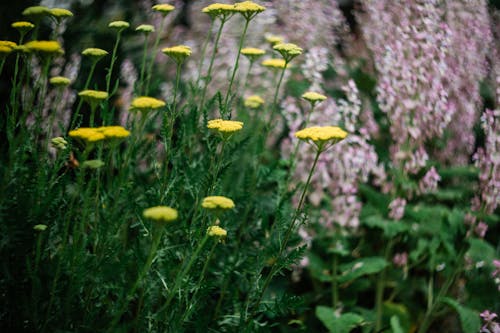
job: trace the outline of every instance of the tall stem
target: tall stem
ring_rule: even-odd
[[[199,109],[200,111],[203,107],[205,100],[208,84],[210,83],[211,79],[211,74],[214,62],[215,56],[217,52],[218,46],[222,31],[225,21],[221,19],[221,24],[218,31],[212,52],[211,58],[207,74],[205,80],[204,88],[202,94],[198,110]]]
[[[203,67],[206,50],[209,42],[212,35],[213,25],[214,27],[215,20],[211,20],[211,21],[207,36],[204,42],[201,53],[200,57],[200,61],[198,67],[198,75],[196,81],[196,91],[198,91],[200,79],[201,79],[201,74]]]
[[[279,251],[273,264],[270,272],[266,278],[262,289],[256,302],[253,306],[250,312],[250,315],[247,319],[247,324],[248,324],[261,302],[264,294],[274,276],[278,271],[275,264],[279,262],[288,242],[304,203],[308,187],[320,155],[323,149],[318,149],[313,164],[311,168],[306,182],[300,198],[299,203],[295,211],[291,222],[285,234],[283,242],[281,243]]]
[[[143,56],[142,60],[141,67],[140,79],[139,84],[137,89],[139,94],[141,94],[143,93],[144,83],[144,78],[146,63],[147,53],[148,39],[146,34],[143,50]]]
[[[232,87],[236,73],[238,69],[241,52],[246,35],[250,20],[246,20],[242,35],[240,39],[239,47],[235,63],[229,85],[224,102],[224,111],[227,115],[228,111],[228,103],[229,97],[231,94]]]
[[[332,268],[332,307],[334,311],[337,309],[338,304],[339,300],[338,293],[338,273],[337,275],[338,267],[338,254],[333,253]]]
[[[110,92],[110,86],[112,74],[115,62],[117,58],[117,56],[116,56],[119,44],[121,37],[121,31],[122,30],[118,31],[112,54],[110,66],[108,72],[106,76],[106,92],[111,95],[114,92]]]
[[[163,32],[165,21],[165,17],[163,17],[162,21],[161,21],[159,30],[156,36],[153,48],[152,56],[150,60],[148,68],[146,74],[145,95],[148,96],[149,92],[149,87],[152,74],[152,70],[155,60],[158,49],[159,42],[160,38],[160,34]]]

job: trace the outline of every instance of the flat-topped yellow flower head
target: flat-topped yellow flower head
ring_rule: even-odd
[[[84,141],[87,143],[93,143],[104,140],[106,139],[105,135],[97,130],[97,128],[82,128],[84,127],[73,130],[71,130],[68,134],[70,137]]]
[[[241,50],[241,54],[242,54],[245,56],[252,62],[254,61],[265,54],[265,50],[263,50],[258,48],[246,47],[248,48],[244,48]]]
[[[309,91],[305,93],[301,95],[301,97],[309,102],[313,108],[316,104],[317,104],[327,99],[327,96],[321,94],[316,92]]]
[[[285,60],[283,59],[267,59],[263,61],[262,62],[261,64],[266,67],[277,69],[282,69],[288,67],[288,66]]]
[[[73,15],[73,14],[70,10],[62,8],[51,8],[49,14],[59,20],[63,19],[64,18],[72,17]]]
[[[202,9],[202,12],[207,14],[213,19],[219,18],[220,20],[224,22],[228,19],[236,12],[235,10],[235,6],[233,5],[228,4],[214,3]]]
[[[285,60],[287,62],[291,61],[292,59],[301,54],[304,50],[295,44],[291,43],[280,43],[273,46],[273,49],[279,52]]]
[[[17,44],[15,42],[4,40],[0,40],[0,46],[9,47],[7,48],[13,49],[17,47]]]
[[[235,3],[234,8],[235,6],[235,11],[239,13],[248,21],[255,17],[258,13],[265,11],[265,7],[262,6],[255,3],[251,1],[245,1],[241,2]]]
[[[218,226],[209,226],[207,230],[207,235],[211,237],[216,237],[222,239],[226,238],[227,236],[227,231],[224,229]]]
[[[54,76],[56,77],[52,77],[49,79],[49,83],[57,87],[65,87],[69,85],[71,81],[69,80],[71,79],[61,76]]]
[[[116,21],[113,21],[108,24],[108,27],[114,29],[118,30],[118,32],[120,32],[125,29],[129,27],[131,25],[127,22],[125,21],[121,21],[120,20]]]
[[[207,126],[207,128],[212,129],[217,131],[222,135],[223,139],[226,139],[236,132],[240,131],[243,127],[243,122],[237,121],[218,119],[214,119],[216,120],[209,120]]]
[[[143,96],[142,97],[138,97],[133,100],[131,104],[131,109],[134,110],[142,111],[143,112],[158,109],[163,107],[167,104],[163,101],[155,98]]]
[[[296,132],[295,135],[298,139],[314,143],[320,151],[324,150],[326,147],[334,144],[346,138],[348,133],[339,127],[335,126],[312,126],[314,127],[309,127]]]
[[[105,91],[91,90],[84,90],[78,93],[78,95],[84,100],[88,102],[100,102],[107,99],[109,94]]]
[[[158,12],[165,16],[169,13],[175,9],[175,7],[169,4],[157,4],[152,7],[153,10]]]
[[[19,32],[22,36],[34,28],[36,26],[32,23],[27,21],[18,21],[13,23],[12,22],[11,27],[12,27],[19,31]]]
[[[124,127],[120,126],[105,126],[97,128],[97,131],[101,133],[105,136],[106,139],[123,139],[129,136],[130,135],[130,131],[126,130]]]
[[[183,62],[186,58],[190,56],[192,52],[190,47],[185,45],[177,45],[179,46],[167,47],[162,49],[162,53],[163,53],[172,59],[177,63],[179,64]]]
[[[143,211],[143,217],[151,220],[154,222],[162,224],[169,223],[174,221],[178,219],[178,214],[177,210],[167,206],[157,206],[148,208]]]
[[[284,37],[272,34],[265,34],[265,40],[273,46],[277,44],[283,43],[284,41]]]
[[[147,34],[151,33],[155,31],[155,29],[153,25],[145,24],[140,24],[135,30],[139,32],[141,32],[147,35]]]
[[[50,10],[48,7],[42,6],[30,6],[32,7],[27,7],[27,8],[23,10],[22,15],[24,16],[28,16],[36,18],[38,18],[42,17],[46,15],[50,15]]]
[[[12,52],[16,48],[16,44],[15,43],[9,44],[11,43],[6,43],[9,41],[0,41],[0,58],[4,58],[5,57]],[[14,44],[14,46],[10,46],[13,44]]]
[[[208,196],[203,199],[201,206],[206,209],[213,210],[226,210],[233,209],[235,206],[234,201],[229,198],[222,196]]]
[[[247,97],[244,102],[244,106],[252,109],[256,109],[263,105],[265,102],[260,96],[256,95],[252,95],[252,96]]]
[[[95,62],[99,61],[102,58],[107,55],[108,55],[108,52],[105,50],[98,48],[88,48],[82,51],[82,55],[83,55],[90,58]]]
[[[32,52],[36,52],[45,55],[49,55],[60,54],[64,53],[61,46],[59,42],[55,41],[51,40],[53,41],[32,41],[28,42],[23,45],[28,51]]]

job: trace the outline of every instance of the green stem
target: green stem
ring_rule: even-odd
[[[148,96],[149,92],[149,87],[152,74],[152,71],[158,49],[158,47],[160,39],[160,34],[163,32],[165,20],[164,16],[161,21],[159,31],[157,32],[153,48],[152,56],[149,63],[148,69],[146,74],[145,95]]]
[[[125,311],[133,297],[139,285],[149,270],[151,266],[161,240],[163,229],[160,225],[159,227],[153,226],[153,230],[154,234],[152,244],[146,261],[143,267],[136,280],[128,292],[122,305],[119,311],[115,315],[111,323],[110,329],[113,329],[116,325]]]
[[[386,267],[379,274],[377,280],[375,293],[375,308],[376,314],[375,329],[376,333],[380,331],[382,327],[383,307],[384,294],[386,273]],[[387,261],[389,260],[394,242],[393,240],[389,240],[385,249],[384,257]]]
[[[296,222],[303,206],[310,181],[320,156],[322,149],[318,149],[312,166],[300,198],[299,203],[295,211],[291,222],[285,234],[285,236],[280,246],[280,248],[275,260],[271,267],[271,271],[267,276],[264,282],[262,290],[260,292],[257,300],[250,311],[250,315],[247,319],[247,325],[250,321],[261,302],[264,294],[274,276],[278,271],[276,264],[280,261],[282,255],[286,248],[286,246],[293,230],[294,230]]]
[[[196,88],[198,92],[198,90],[201,77],[201,74],[204,62],[205,55],[208,44],[212,35],[213,25],[214,27],[215,20],[211,20],[211,21],[207,36],[204,42],[201,53],[200,57],[200,61],[198,67],[198,74],[196,82]]]
[[[143,56],[141,65],[141,69],[140,78],[137,90],[139,94],[142,94],[144,86],[144,79],[146,63],[147,55],[148,39],[146,34],[143,50]]]
[[[73,114],[73,119],[71,122],[69,129],[73,129],[76,121],[77,121],[79,115],[83,104],[83,100],[81,97],[77,107],[77,108],[74,115]],[[87,77],[87,79],[83,89],[84,90],[88,89],[89,85],[93,75],[97,62],[93,62],[91,66],[91,68]]]
[[[334,311],[336,310],[339,302],[338,289],[338,273],[337,275],[338,269],[338,256],[337,254],[333,254],[332,267],[332,307]]]
[[[269,124],[270,124],[272,124],[275,116],[275,114],[278,108],[278,104],[277,102],[279,94],[279,92],[284,76],[288,64],[289,63],[285,62],[285,65],[281,72],[278,82],[275,92],[273,100],[272,109],[271,114],[269,120]],[[270,125],[267,127],[269,128],[271,126]]]
[[[118,31],[116,40],[114,46],[111,59],[110,66],[107,73],[106,78],[106,92],[111,95],[110,88],[112,74],[115,62],[116,62],[117,56],[117,52],[119,44],[121,37],[121,31],[122,30]]]
[[[211,59],[209,65],[209,66],[205,80],[204,88],[202,92],[202,95],[199,106],[198,110],[202,110],[205,100],[207,89],[208,86],[211,80],[211,75],[214,62],[216,53],[217,53],[219,41],[222,33],[223,28],[225,21],[221,19],[221,22],[216,38],[212,52]]]
[[[245,77],[242,93],[242,95],[245,95],[247,89],[249,76],[254,63],[253,61],[250,61],[250,63],[246,74]]]
[[[238,69],[241,52],[246,35],[250,20],[246,20],[246,21],[240,41],[237,55],[235,64],[230,81],[227,93],[224,102],[224,114],[228,114],[228,106],[229,97],[231,94],[232,87],[236,73]]]

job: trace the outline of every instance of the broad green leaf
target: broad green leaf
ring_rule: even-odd
[[[477,332],[481,325],[480,317],[478,312],[472,309],[463,306],[453,299],[449,298],[442,298],[440,301],[448,305],[452,308],[458,313],[460,320],[461,325],[463,332]]]
[[[335,313],[332,308],[323,306],[317,306],[316,309],[316,315],[320,320],[328,329],[332,333],[348,333],[357,326],[359,326],[363,321],[362,317],[354,313],[344,313],[337,317]]]
[[[362,258],[349,263],[341,265],[340,269],[342,273],[341,274],[338,279],[340,283],[348,282],[353,280],[364,275],[367,275],[377,273],[383,270],[388,264],[388,263],[384,258],[380,257],[368,257],[366,258]]]
[[[383,230],[385,236],[391,238],[395,236],[400,233],[407,231],[410,227],[402,221],[395,221],[386,219],[378,215],[372,215],[362,220],[362,223],[367,226],[374,228],[379,228]]]
[[[475,262],[485,261],[488,264],[492,262],[495,257],[495,251],[494,247],[487,242],[482,239],[470,238],[468,241],[470,245],[470,249],[468,250],[467,255]]]
[[[329,282],[333,279],[331,275],[326,273],[329,269],[330,267],[317,255],[312,252],[308,254],[309,262],[309,269],[311,273],[312,276],[322,282]]]

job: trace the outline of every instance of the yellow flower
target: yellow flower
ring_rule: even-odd
[[[244,106],[252,109],[256,109],[258,108],[266,102],[261,98],[262,97],[256,95],[252,95],[252,96],[247,97],[244,102]]]
[[[170,207],[164,206],[157,206],[155,207],[148,208],[143,211],[143,217],[154,221],[160,223],[166,223],[171,222],[177,220],[178,216],[178,211]]]
[[[58,150],[65,150],[67,147],[68,143],[64,138],[60,137],[56,137],[51,139],[51,146]]]
[[[64,53],[59,42],[55,41],[31,41],[23,45],[28,50],[34,52],[38,52],[44,54]]]
[[[305,93],[300,97],[310,102],[313,107],[317,103],[319,103],[327,99],[328,98],[324,95],[314,92],[309,91]]]
[[[11,24],[12,27],[16,29],[23,35],[35,27],[35,26],[33,23],[25,21],[19,21]]]
[[[4,40],[0,40],[0,46],[9,47],[7,48],[13,49],[17,47],[17,44],[15,42]]]
[[[131,109],[136,110],[143,111],[147,111],[161,108],[165,106],[167,104],[163,101],[155,98],[143,96],[142,97],[138,97],[133,100],[131,104]]]
[[[145,24],[141,24],[143,25],[140,25],[134,30],[148,34],[155,31],[155,29],[153,25]]]
[[[223,21],[225,21],[235,13],[235,6],[233,5],[228,4],[214,3],[202,9],[202,12],[208,14],[212,19],[219,18]]]
[[[283,59],[267,59],[263,61],[262,62],[261,64],[266,67],[273,68],[282,69],[286,67],[288,67],[285,60]]]
[[[108,93],[104,91],[92,90],[84,90],[78,93],[78,95],[84,100],[89,103],[95,102],[99,102],[107,99],[108,97]]]
[[[265,37],[266,41],[272,45],[279,44],[284,42],[284,38],[281,36],[270,34],[266,34]]]
[[[47,225],[42,224],[38,224],[36,225],[32,228],[36,231],[45,231],[47,229]]]
[[[207,232],[208,236],[214,237],[225,238],[227,235],[227,231],[224,229],[218,226],[210,226],[209,228],[208,226]]]
[[[128,22],[124,21],[113,21],[109,23],[108,26],[110,28],[116,29],[120,31],[129,27],[130,25]]]
[[[74,14],[70,11],[66,9],[62,8],[53,8],[51,9],[50,10],[50,15],[54,16],[55,18],[60,19],[70,17],[74,16],[72,15]]]
[[[6,56],[13,51],[13,49],[7,46],[1,45],[0,46],[0,57],[4,57]]]
[[[23,16],[42,16],[50,14],[50,10],[48,7],[42,6],[30,6],[32,7],[27,7],[22,13]]]
[[[227,136],[241,130],[243,127],[243,122],[238,121],[224,120],[220,119],[217,119],[213,120],[209,120],[207,126],[207,128],[216,130],[222,134],[223,134],[223,136],[227,138]]]
[[[303,49],[292,43],[280,43],[275,45],[274,45],[273,49],[279,52],[282,56],[287,62],[291,61],[292,59],[301,54],[302,54],[303,50]]]
[[[108,53],[107,51],[99,48],[88,48],[82,51],[82,55],[90,57],[99,59],[107,55]]]
[[[249,48],[244,48],[241,50],[241,54],[242,54],[245,56],[252,62],[259,58],[260,57],[265,54],[265,51],[261,49],[257,48],[247,47]]]
[[[124,127],[120,126],[103,126],[105,127],[101,127],[97,128],[97,131],[103,134],[106,138],[107,139],[122,139],[127,137],[130,135],[130,131],[126,130]]]
[[[255,3],[251,1],[244,1],[242,2],[237,3],[233,6],[235,7],[235,11],[241,14],[246,20],[250,20],[254,17],[259,13],[265,11],[265,7],[262,6]]]
[[[201,206],[206,209],[215,210],[226,210],[233,209],[235,206],[234,202],[229,198],[222,196],[208,196],[203,199]]]
[[[159,12],[164,16],[165,16],[169,13],[175,9],[175,7],[169,4],[157,4],[152,7],[152,9]]]
[[[55,86],[60,87],[64,87],[69,85],[70,83],[70,79],[62,76],[54,76],[56,77],[52,77],[49,79],[49,83]]]
[[[161,52],[168,56],[176,62],[178,63],[182,63],[186,58],[190,56],[192,52],[190,47],[188,46],[183,45],[180,45],[171,47],[163,48]]]
[[[334,144],[346,138],[348,133],[339,127],[333,126],[313,126],[301,130],[295,133],[295,136],[299,139],[305,141],[312,141],[321,151],[324,147],[324,143]]]
[[[68,134],[70,137],[82,140],[88,143],[92,143],[103,140],[106,138],[104,134],[99,132],[96,128],[79,128],[75,130],[71,130]]]

